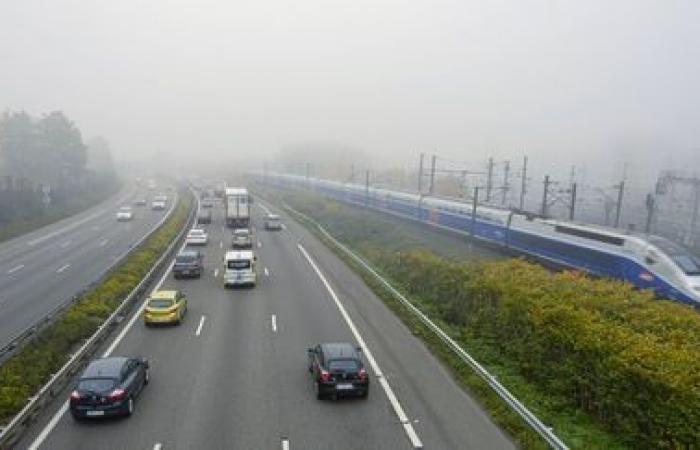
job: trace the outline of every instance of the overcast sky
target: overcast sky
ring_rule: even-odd
[[[484,161],[488,156],[520,158],[525,151],[538,167],[576,163],[592,171],[620,172],[623,162],[656,168],[664,164],[700,170],[700,1],[587,0],[583,1],[523,0],[394,0],[200,1],[148,0],[0,1],[0,109],[25,110],[33,114],[60,109],[77,122],[86,137],[102,135],[110,141],[118,159],[140,158],[153,153],[173,152],[180,161],[232,159],[244,154],[273,155],[286,146],[307,142],[333,142],[367,151],[376,165],[414,164],[421,150],[457,159]]]

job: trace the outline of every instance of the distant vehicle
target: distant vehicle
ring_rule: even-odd
[[[224,258],[224,271],[223,275],[224,287],[235,286],[243,286],[247,285],[254,286],[257,280],[257,259],[252,250],[245,250],[241,251],[227,251]]]
[[[203,270],[203,254],[197,250],[182,250],[176,257],[173,269],[173,274],[175,278],[188,277],[195,277],[200,278]]]
[[[141,198],[134,200],[134,205],[139,206],[145,206],[147,202],[146,203],[146,199]]]
[[[175,290],[157,290],[148,298],[143,317],[146,326],[154,324],[175,324],[179,325],[182,321],[187,311],[187,299],[185,295],[179,291]]]
[[[165,210],[166,208],[166,203],[162,201],[160,201],[154,200],[151,204],[151,209],[155,211],[161,210]]]
[[[225,193],[225,198],[224,202],[226,225],[233,228],[245,228],[249,227],[250,221],[250,204],[252,200],[249,195],[247,189],[243,188],[226,188]]]
[[[346,395],[353,395],[367,398],[369,390],[369,378],[360,358],[359,353],[360,349],[354,347],[348,343],[324,343],[308,349],[309,371],[312,375],[314,389],[317,399],[322,399],[328,396],[335,398]]]
[[[202,208],[212,208],[214,205],[214,203],[212,199],[210,198],[203,198],[200,203]]]
[[[232,239],[232,248],[237,249],[252,249],[253,245],[253,241],[252,236],[250,230],[244,228],[233,230]]]
[[[199,211],[197,218],[197,223],[200,224],[211,224],[212,220],[212,214],[210,210],[205,210],[203,209]]]
[[[156,184],[155,180],[151,179],[149,181],[148,179],[147,188],[150,190],[155,190],[156,188]]]
[[[280,216],[273,214],[267,214],[264,219],[264,227],[266,230],[273,231],[281,230],[282,226]]]
[[[153,199],[154,201],[158,201],[162,202],[167,203],[168,199],[168,196],[164,194],[160,193],[162,194],[155,195]]]
[[[135,399],[149,382],[149,363],[145,358],[109,357],[91,361],[81,375],[70,395],[70,411],[73,417],[77,420],[88,418],[122,415],[128,416],[134,413],[135,407]]]
[[[133,218],[133,212],[131,208],[127,206],[122,206],[116,214],[116,217],[117,221],[131,221]]]
[[[203,229],[199,229],[195,228],[190,230],[187,235],[186,240],[186,245],[199,245],[206,246],[208,243],[208,235]]]

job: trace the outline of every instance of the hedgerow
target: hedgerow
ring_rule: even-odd
[[[104,320],[108,318],[128,293],[134,289],[177,235],[186,222],[192,203],[191,194],[183,191],[176,209],[168,220],[131,255],[99,285],[85,294],[66,310],[59,319],[43,330],[37,338],[12,356],[0,369],[0,423],[4,423],[20,411],[30,397],[68,360],[70,353],[79,344],[92,335]]]

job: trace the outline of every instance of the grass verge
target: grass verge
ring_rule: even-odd
[[[152,235],[99,285],[85,294],[66,310],[63,315],[41,332],[34,341],[26,345],[0,367],[0,423],[6,423],[23,408],[29,397],[39,390],[68,359],[72,350],[95,332],[100,325],[119,305],[125,296],[134,289],[178,234],[187,220],[193,199],[189,191],[182,191],[176,209],[161,227]]]

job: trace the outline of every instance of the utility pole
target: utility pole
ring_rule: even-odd
[[[520,210],[524,210],[524,202],[526,193],[527,179],[527,171],[528,157],[524,156],[522,171],[521,176],[521,180],[520,203]]]
[[[509,177],[510,165],[510,161],[505,161],[504,166],[504,183],[502,189],[502,194],[501,205],[505,205],[506,201],[507,193],[509,189]]]
[[[616,213],[614,225],[616,229],[619,225],[623,198],[625,182],[623,179],[616,187],[618,188],[618,194],[616,208]],[[653,204],[653,199],[652,202]]]
[[[424,169],[424,160],[425,154],[421,152],[420,157],[418,175],[418,194],[421,195],[422,193],[422,184]]]
[[[648,193],[646,199],[647,218],[646,222],[645,231],[648,235],[650,233],[652,221],[653,214],[655,207],[655,199],[652,193]]]
[[[549,187],[551,183],[549,175],[546,175],[544,179],[543,199],[542,200],[541,213],[543,216],[547,216],[548,210],[547,200],[548,200]]]
[[[486,196],[486,201],[487,203],[491,201],[492,186],[493,180],[493,171],[494,165],[493,158],[489,158],[488,165],[487,177]]]
[[[577,183],[572,183],[571,187],[571,191],[570,208],[569,220],[572,221],[574,220],[575,209],[577,190]]]
[[[434,192],[434,184],[435,180],[436,164],[437,157],[434,153],[431,158],[431,169],[430,176],[429,195],[433,196]]]
[[[475,235],[476,217],[479,193],[479,188],[477,185],[476,187],[474,187],[473,202],[472,213],[471,224],[471,228],[470,232],[473,237]]]

